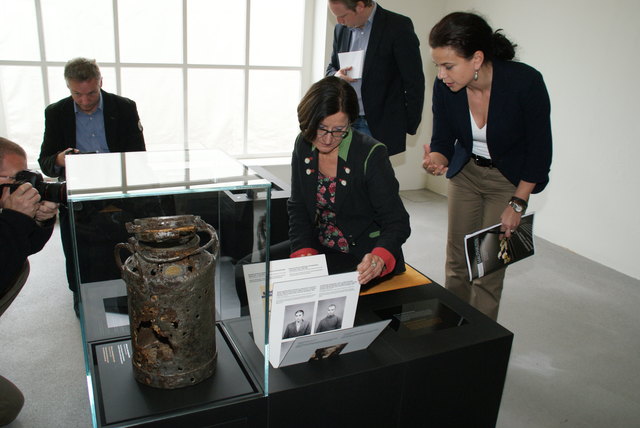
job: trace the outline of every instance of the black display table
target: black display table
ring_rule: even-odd
[[[343,355],[336,359],[319,361],[269,370],[269,427],[303,426],[378,427],[493,427],[496,423],[513,337],[511,333],[435,283],[360,297],[356,325],[369,323],[393,317],[392,323],[367,350]],[[262,359],[248,336],[248,320],[236,319],[224,323],[254,372],[258,369]]]
[[[159,390],[140,385],[133,379],[129,359],[111,367],[102,360],[112,354],[126,355],[127,337],[105,338],[104,334],[88,335],[87,350],[92,359],[90,363],[98,426],[107,426],[274,427],[302,426],[309,427],[494,427],[497,418],[513,336],[510,332],[458,299],[437,284],[419,286],[360,297],[355,325],[366,324],[384,319],[392,319],[391,323],[367,350],[342,355],[338,357],[270,370],[267,386],[264,377],[264,358],[254,343],[248,316],[218,322],[217,344],[219,355],[216,375],[201,384],[173,391]],[[94,289],[92,294],[83,294],[86,298],[104,300]]]

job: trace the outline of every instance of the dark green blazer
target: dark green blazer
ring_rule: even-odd
[[[337,225],[348,240],[351,254],[360,259],[376,247],[381,247],[392,253],[396,260],[395,273],[404,271],[404,259],[401,247],[410,235],[409,215],[405,209],[399,194],[399,184],[396,178],[385,146],[372,138],[352,130],[351,135],[344,139],[339,148],[335,210]],[[289,232],[292,253],[303,248],[313,248],[321,250],[316,227],[316,199],[318,180],[318,152],[300,134],[296,141],[292,157],[292,179],[291,196],[288,202]]]

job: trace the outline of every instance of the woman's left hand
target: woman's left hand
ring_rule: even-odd
[[[384,269],[384,263],[382,259],[378,256],[368,253],[363,258],[359,265],[357,266],[358,276],[358,282],[363,285],[376,278],[380,276]]]
[[[511,206],[507,205],[503,212],[501,216],[501,225],[500,230],[503,231],[506,238],[510,238],[520,224],[522,213],[516,213]]]

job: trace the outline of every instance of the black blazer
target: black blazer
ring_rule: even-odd
[[[520,180],[536,183],[533,193],[541,192],[548,183],[552,154],[552,139],[550,119],[550,100],[542,75],[532,67],[519,62],[494,60],[493,65],[493,75],[487,125],[487,144],[492,161],[506,178],[517,187]],[[444,154],[449,161],[447,179],[455,176],[468,162],[472,152],[472,135],[469,108],[466,89],[454,93],[436,77],[433,90],[433,130],[430,150]]]
[[[21,269],[27,257],[40,251],[51,237],[55,223],[55,217],[44,222],[42,226],[38,225],[35,220],[22,213],[8,209],[0,210],[0,296],[1,298],[11,285],[11,281]]]
[[[135,102],[129,99],[101,90],[103,101],[105,133],[107,142],[110,152],[145,151],[145,144],[141,125]],[[58,153],[70,147],[76,149],[76,129],[75,124],[74,101],[70,96],[48,106],[45,110],[45,131],[39,159],[40,167],[45,174],[51,177],[65,176],[64,170],[57,172],[55,168],[55,159]]]
[[[399,194],[399,184],[396,179],[384,145],[368,136],[352,130],[352,139],[343,141],[339,149],[335,210],[337,224],[349,242],[351,254],[360,259],[377,247],[383,247],[396,258],[395,273],[404,271],[404,260],[401,247],[410,234],[409,215],[405,209]],[[292,182],[291,195],[288,204],[291,249],[292,253],[304,248],[314,248],[322,252],[316,229],[316,198],[318,179],[318,152],[300,134],[296,141],[292,157]]]
[[[406,150],[406,133],[414,135],[421,121],[424,101],[425,81],[418,40],[410,18],[384,9],[378,4],[373,20],[371,32],[363,67],[362,90],[362,100],[368,124],[374,138],[386,145],[390,156]],[[327,76],[333,75],[340,69],[338,53],[349,51],[351,33],[348,27],[338,24],[334,30],[333,50],[330,63],[326,71]]]

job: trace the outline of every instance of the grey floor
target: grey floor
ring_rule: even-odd
[[[513,332],[515,336],[498,423],[498,428],[585,427],[640,427],[640,309],[640,282],[543,240],[537,238],[537,255],[509,268],[498,322]],[[32,274],[20,295],[0,319],[0,373],[9,378],[21,388],[27,399],[19,418],[8,427],[91,427],[91,419],[80,328],[71,308],[71,296],[66,288],[59,236],[56,232],[44,251],[31,257]],[[427,191],[404,191],[402,196],[411,215],[412,235],[405,247],[408,262],[437,282],[443,283],[444,252],[446,229],[446,198]]]

